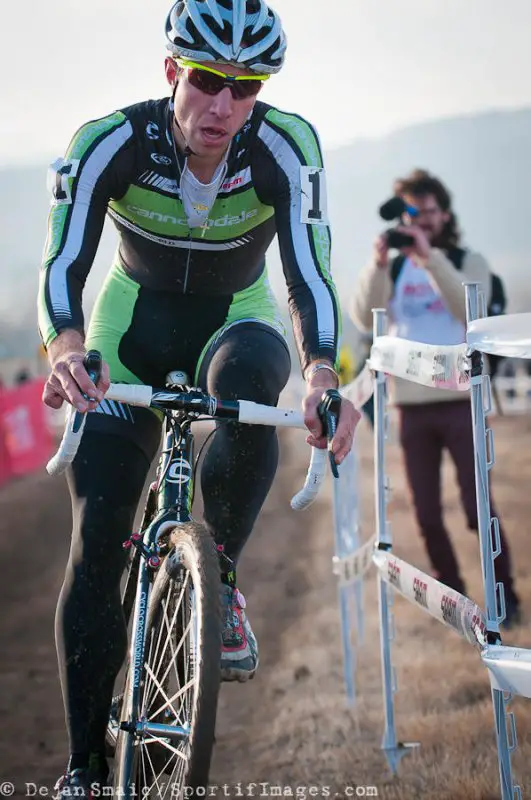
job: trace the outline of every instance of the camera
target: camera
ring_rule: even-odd
[[[398,220],[402,222],[402,216],[407,213],[411,217],[417,216],[418,210],[413,206],[408,205],[399,196],[394,196],[381,205],[379,209],[379,216],[386,221]],[[394,228],[390,228],[384,232],[388,247],[398,249],[404,247],[413,245],[415,241],[413,237],[398,231]]]

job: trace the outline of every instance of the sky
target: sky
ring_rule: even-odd
[[[419,121],[496,109],[531,106],[531,59],[529,43],[531,3],[527,0],[444,0],[270,0],[281,16],[289,39],[285,68],[264,88],[261,98],[285,110],[300,113],[316,125],[326,150],[366,137],[377,137]],[[0,38],[0,105],[3,114],[0,129],[0,168],[39,163],[62,153],[75,130],[84,122],[130,104],[167,93],[164,72],[164,23],[170,4],[165,0],[51,0],[27,3],[10,1],[8,14],[4,13]]]

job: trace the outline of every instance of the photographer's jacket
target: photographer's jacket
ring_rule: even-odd
[[[464,281],[479,282],[489,298],[490,288],[490,276],[488,263],[479,253],[467,251],[464,257],[461,270],[457,270],[443,251],[433,248],[428,262],[422,267],[408,258],[405,262],[394,285],[390,275],[391,259],[387,268],[380,267],[373,261],[362,270],[350,303],[350,312],[354,322],[363,331],[372,331],[372,308],[386,307],[389,315],[389,334],[406,339],[430,344],[453,345],[465,342],[466,316]],[[414,404],[441,401],[463,400],[462,393],[426,387],[415,383],[394,378],[391,391],[394,404]]]

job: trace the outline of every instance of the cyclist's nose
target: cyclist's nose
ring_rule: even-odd
[[[221,92],[213,96],[210,111],[220,118],[227,118],[232,114],[233,104],[233,100],[231,92],[228,87],[224,87]]]

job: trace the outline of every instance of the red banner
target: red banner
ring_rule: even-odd
[[[41,400],[45,379],[35,379],[11,389],[4,389],[0,395],[0,483],[11,476],[20,476],[40,468],[46,464],[54,450],[54,443],[50,431],[44,405]]]
[[[8,480],[11,476],[11,468],[9,456],[5,439],[5,435],[2,424],[2,419],[0,413],[0,486]],[[0,410],[2,406],[2,399],[4,392],[4,390],[0,388]]]

